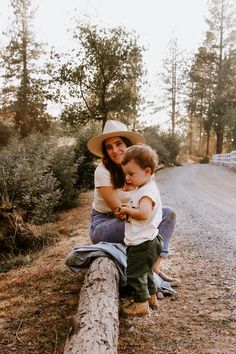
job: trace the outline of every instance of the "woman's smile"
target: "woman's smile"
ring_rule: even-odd
[[[119,137],[113,137],[105,140],[105,145],[107,153],[111,160],[117,164],[121,164],[122,159],[125,151],[127,147],[123,140]]]

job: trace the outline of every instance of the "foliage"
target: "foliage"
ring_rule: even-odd
[[[235,41],[235,32],[236,19],[234,5],[231,0],[211,0],[208,5],[209,15],[206,20],[208,27],[204,41],[192,60],[192,64],[188,73],[187,95],[186,106],[188,113],[188,129],[189,153],[196,151],[200,156],[203,152],[202,147],[205,140],[206,143],[205,157],[209,154],[211,136],[214,143],[216,138],[216,146],[214,150],[218,153],[222,153],[225,142],[230,145],[231,134],[234,129],[234,120],[231,113],[235,106],[236,97],[235,86],[236,71],[235,62],[235,49],[233,49]],[[203,138],[205,133],[206,139]]]
[[[167,164],[168,165],[172,164],[176,164],[176,159],[180,151],[180,140],[177,135],[176,135],[165,133],[160,132],[159,127],[160,126],[152,126],[144,129],[143,133],[146,140],[146,143],[152,147],[157,152],[159,159],[159,163]]]
[[[8,141],[9,141],[11,135],[11,131],[9,127],[1,122],[0,123],[0,147],[3,146],[7,145]]]
[[[50,152],[51,157],[49,159],[53,173],[53,175],[57,180],[59,182],[59,186],[62,193],[62,198],[61,196],[60,202],[57,209],[61,209],[70,208],[75,206],[78,194],[78,190],[75,188],[76,182],[77,177],[76,176],[78,166],[78,162],[75,162],[76,158],[75,152],[74,150],[74,146],[68,147],[58,147],[60,148],[54,146]]]
[[[43,75],[42,70],[38,70],[39,64],[36,65],[36,61],[43,53],[42,46],[34,40],[34,36],[31,27],[32,20],[35,14],[35,10],[31,6],[31,0],[11,0],[11,4],[14,16],[14,20],[8,32],[9,41],[7,45],[3,50],[1,54],[3,72],[4,84],[1,94],[2,106],[9,111],[9,116],[13,116],[16,128],[19,129],[21,136],[26,136],[34,129],[41,131],[47,129],[49,123],[47,115],[45,114],[46,104],[45,99],[46,95],[45,86],[45,80],[42,79]]]
[[[234,5],[230,0],[212,0],[209,4],[209,18],[207,19],[208,29],[206,34],[205,45],[209,50],[215,53],[217,59],[216,64],[215,74],[217,78],[214,92],[213,101],[211,106],[212,112],[211,119],[213,119],[213,126],[217,137],[216,146],[216,153],[222,153],[224,140],[225,130],[227,123],[225,116],[229,102],[232,98],[230,94],[232,79],[231,63],[229,60],[234,42],[236,19]],[[236,73],[234,70],[233,77],[235,77]]]
[[[206,156],[200,159],[200,163],[202,164],[206,164],[210,163],[211,159],[209,155]]]
[[[161,80],[162,78],[164,93],[165,91],[164,99],[168,106],[170,119],[171,132],[175,135],[176,129],[176,125],[178,122],[179,113],[179,109],[181,101],[181,95],[184,83],[183,79],[184,69],[184,63],[183,56],[178,46],[177,38],[172,37],[169,42],[168,49],[168,53],[167,57],[163,60],[163,71],[161,75]]]
[[[137,109],[140,101],[140,91],[141,77],[143,73],[142,64],[142,50],[137,43],[137,39],[122,28],[106,29],[99,29],[95,26],[81,25],[76,28],[74,35],[75,40],[79,43],[81,49],[76,52],[75,59],[70,53],[68,61],[60,67],[59,72],[51,72],[52,76],[63,88],[63,92],[67,91],[67,96],[63,97],[60,90],[58,99],[68,101],[71,103],[66,105],[61,117],[66,123],[83,125],[91,121],[101,120],[103,126],[108,118],[112,117],[120,120],[129,119],[136,116]]]
[[[232,104],[232,107],[229,107],[226,112],[226,118],[228,122],[226,129],[226,140],[227,150],[230,151],[236,150],[236,105],[235,108]]]
[[[87,147],[87,143],[90,138],[95,135],[99,133],[98,127],[89,125],[91,126],[87,126],[80,130],[76,137],[77,141],[77,144],[75,148],[76,159],[78,164],[76,186],[80,189],[94,189],[94,172],[96,167],[95,164],[96,157],[91,153],[89,151]]]
[[[0,158],[1,163],[0,178],[0,189],[3,202],[7,201],[15,205],[26,212],[26,219],[34,222],[35,223],[45,222],[49,220],[56,205],[58,205],[61,195],[57,180],[52,174],[48,161],[43,158],[45,146],[40,145],[37,151],[26,142],[26,145],[21,143],[15,138],[8,147],[1,151]]]
[[[191,67],[188,73],[187,93],[188,97],[186,101],[186,106],[188,113],[189,137],[189,152],[191,155],[193,151],[198,149],[192,145],[194,138],[199,137],[198,147],[201,148],[202,142],[203,128],[207,135],[207,149],[206,154],[208,154],[210,134],[213,124],[212,108],[211,106],[213,102],[214,92],[217,79],[215,71],[216,69],[216,54],[204,47],[200,47],[194,56]],[[200,151],[198,151],[199,155]]]
[[[168,160],[167,162],[175,164],[176,163],[176,159],[180,151],[180,139],[177,134],[163,133],[161,135],[161,141],[164,146],[168,151]]]
[[[0,152],[0,194],[3,202],[13,204],[24,211],[26,220],[39,224],[51,220],[55,209],[70,204],[68,200],[74,200],[77,193],[72,193],[76,168],[74,164],[74,157],[72,153],[63,152],[62,150],[58,153],[59,148],[55,145],[55,141],[51,141],[40,134],[32,134],[27,138],[20,140],[16,138],[11,141],[9,145]],[[59,166],[64,172],[58,171]]]

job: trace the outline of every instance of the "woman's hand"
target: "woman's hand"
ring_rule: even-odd
[[[127,207],[122,205],[123,206],[118,207],[115,211],[114,213],[115,217],[116,217],[121,220],[124,220],[127,214]]]

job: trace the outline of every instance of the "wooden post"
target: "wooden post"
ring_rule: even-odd
[[[90,353],[103,354],[107,353],[112,354],[117,353],[118,336],[119,326],[119,295],[118,291],[119,281],[119,276],[117,268],[114,262],[109,257],[99,257],[94,260],[90,266],[80,293],[80,297],[78,309],[76,315],[72,317],[72,330],[70,335],[67,340],[63,354],[92,354]]]

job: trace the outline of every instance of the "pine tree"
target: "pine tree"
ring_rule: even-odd
[[[227,145],[229,151],[236,150],[236,49],[232,49],[226,62],[224,66],[224,70],[227,81],[225,86],[227,94],[227,99],[226,112],[224,118],[226,122],[226,127],[225,132]]]
[[[209,17],[207,22],[209,29],[206,35],[205,45],[212,51],[216,52],[217,60],[216,73],[217,77],[217,81],[215,89],[215,97],[212,106],[212,114],[214,129],[215,130],[217,139],[216,144],[216,153],[222,153],[226,126],[227,124],[226,114],[227,108],[227,100],[228,100],[226,87],[228,84],[226,65],[232,45],[234,44],[233,35],[235,32],[236,21],[234,4],[230,1],[224,0],[211,0],[209,8]]]
[[[11,0],[11,6],[13,10],[14,20],[7,35],[10,39],[5,49],[2,53],[2,59],[4,71],[3,77],[4,79],[4,86],[2,92],[4,99],[2,103],[2,108],[8,111],[8,116],[12,117],[16,127],[20,132],[22,136],[26,136],[32,129],[42,129],[45,122],[45,111],[46,107],[45,100],[44,82],[39,76],[37,68],[37,61],[43,52],[40,44],[35,41],[31,22],[35,15],[35,11],[31,6],[31,0]]]
[[[176,37],[172,37],[169,42],[169,49],[168,56],[164,60],[163,65],[164,63],[164,69],[162,75],[162,80],[164,84],[165,98],[164,98],[167,103],[168,107],[170,107],[169,113],[171,122],[171,132],[174,136],[176,128],[177,120],[179,115],[180,97],[183,84],[183,74],[184,70],[182,53],[180,51],[178,47],[177,39]]]
[[[214,91],[217,79],[215,71],[216,67],[216,56],[214,52],[211,52],[204,47],[200,47],[194,57],[192,63],[191,68],[188,74],[188,91],[187,108],[190,118],[190,126],[191,136],[193,133],[193,126],[198,127],[198,153],[201,154],[202,150],[202,146],[203,128],[207,135],[207,140],[206,155],[209,155],[209,141],[213,123],[212,118],[212,104],[214,96]]]

